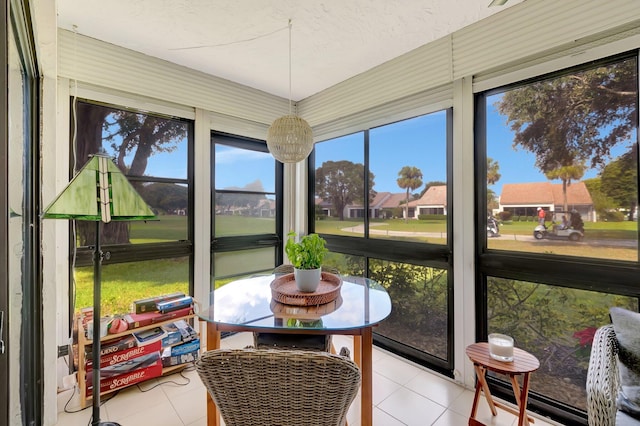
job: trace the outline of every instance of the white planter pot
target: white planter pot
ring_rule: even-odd
[[[300,269],[294,268],[294,276],[298,290],[302,292],[315,292],[321,280],[321,268],[313,269]]]

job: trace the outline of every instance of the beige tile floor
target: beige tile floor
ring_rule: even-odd
[[[473,398],[473,391],[463,387],[446,378],[376,347],[373,356],[374,376],[373,380],[374,426],[466,426]],[[101,419],[118,422],[122,426],[152,425],[157,426],[206,426],[206,390],[191,367],[181,374],[175,374],[127,388],[105,403],[101,409]],[[58,393],[58,421],[56,426],[84,426],[88,424],[91,414],[91,407],[79,411],[78,396],[72,389]],[[496,417],[491,416],[488,405],[481,400],[478,419],[489,426],[517,426],[516,417],[500,409]],[[241,333],[222,340],[222,347],[243,347],[253,342],[249,333]],[[349,426],[360,426],[359,396],[348,413]],[[352,347],[352,339],[345,336],[334,336],[334,345],[338,348],[343,346]],[[547,419],[536,418],[534,426],[562,425]]]

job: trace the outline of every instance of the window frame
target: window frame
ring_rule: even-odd
[[[640,69],[640,55],[638,50],[581,64],[474,94],[475,114],[474,134],[475,194],[475,207],[474,218],[476,233],[475,260],[476,278],[475,298],[476,308],[476,341],[486,341],[488,333],[488,277],[504,278],[574,289],[608,293],[640,298],[640,290],[637,285],[637,278],[640,274],[640,260],[628,261],[563,255],[489,249],[486,230],[487,222],[486,208],[487,202],[487,190],[486,175],[487,171],[486,100],[489,96],[538,81],[564,75],[570,72],[589,69],[635,57]],[[558,419],[582,424],[586,419],[586,413],[558,401],[530,391],[529,405],[532,410],[551,415]],[[512,388],[506,383],[488,376],[488,383],[495,394],[508,400],[513,400]],[[636,130],[636,144],[640,143],[640,131]],[[637,81],[640,88],[640,72]]]
[[[269,153],[266,141],[211,130],[210,141],[212,148],[210,152],[211,182],[210,186],[211,196],[211,207],[210,224],[211,228],[210,245],[210,254],[211,258],[210,273],[212,286],[215,279],[226,278],[224,277],[216,277],[213,256],[217,252],[226,252],[273,247],[275,254],[273,267],[283,263],[283,223],[284,203],[283,199],[284,183],[283,177],[284,173],[283,164],[274,158],[275,166],[275,190],[276,204],[275,233],[215,237],[215,194],[218,190],[215,185],[215,145],[220,144],[237,148]],[[252,273],[263,272],[257,270],[251,270],[246,273]]]
[[[331,252],[364,257],[364,270],[369,271],[370,258],[447,270],[447,361],[374,332],[374,343],[379,346],[422,365],[427,366],[449,377],[454,377],[454,326],[455,319],[453,289],[454,276],[453,259],[453,219],[454,215],[453,192],[453,108],[449,107],[430,112],[445,111],[446,141],[447,214],[447,232],[449,236],[446,244],[436,244],[376,238],[369,238],[369,213],[364,216],[364,235],[355,237],[326,234],[320,234],[327,241],[327,247]],[[315,232],[315,156],[315,146],[307,160],[307,166],[309,173],[307,192],[308,199],[307,220],[309,233]],[[365,177],[370,170],[369,155],[369,128],[364,130],[364,161]],[[364,210],[370,212],[370,197],[364,197]],[[364,179],[364,194],[369,193],[369,179]],[[426,113],[413,117],[409,117],[400,121],[408,120],[431,113]],[[394,124],[396,122],[390,122],[373,128]]]
[[[194,150],[195,124],[193,120],[150,111],[145,111],[125,106],[112,104],[85,98],[77,98],[76,101],[136,113],[174,120],[185,123],[188,127],[187,144],[187,179],[176,178],[148,177],[124,174],[130,182],[178,183],[188,185],[187,239],[160,243],[110,244],[102,244],[102,250],[110,255],[104,257],[102,264],[106,265],[168,258],[189,257],[189,277],[188,288],[189,294],[194,295]],[[89,266],[93,265],[93,246],[76,247],[72,231],[69,236],[70,259],[75,258],[75,265],[70,264],[70,269],[75,267]],[[73,178],[73,170],[74,162],[72,146],[69,152],[70,178]],[[69,306],[74,307],[72,286],[74,281],[70,278]],[[69,102],[73,109],[74,100],[72,95]],[[73,277],[72,269],[69,276]],[[74,143],[71,139],[70,144]]]

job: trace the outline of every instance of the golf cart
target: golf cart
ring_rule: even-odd
[[[487,221],[487,236],[490,237],[498,237],[500,236],[499,229],[499,225],[497,220],[494,216],[490,215],[489,214]]]
[[[547,227],[547,224],[536,226],[533,234],[535,238],[539,240],[544,238],[551,239],[567,239],[571,241],[581,241],[584,237],[584,225],[581,216],[576,210],[571,211],[556,211],[548,212],[545,220],[551,218],[551,222]]]

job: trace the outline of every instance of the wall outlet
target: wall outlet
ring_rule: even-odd
[[[58,358],[61,357],[65,356],[69,354],[69,345],[61,345],[63,346],[58,346]]]

